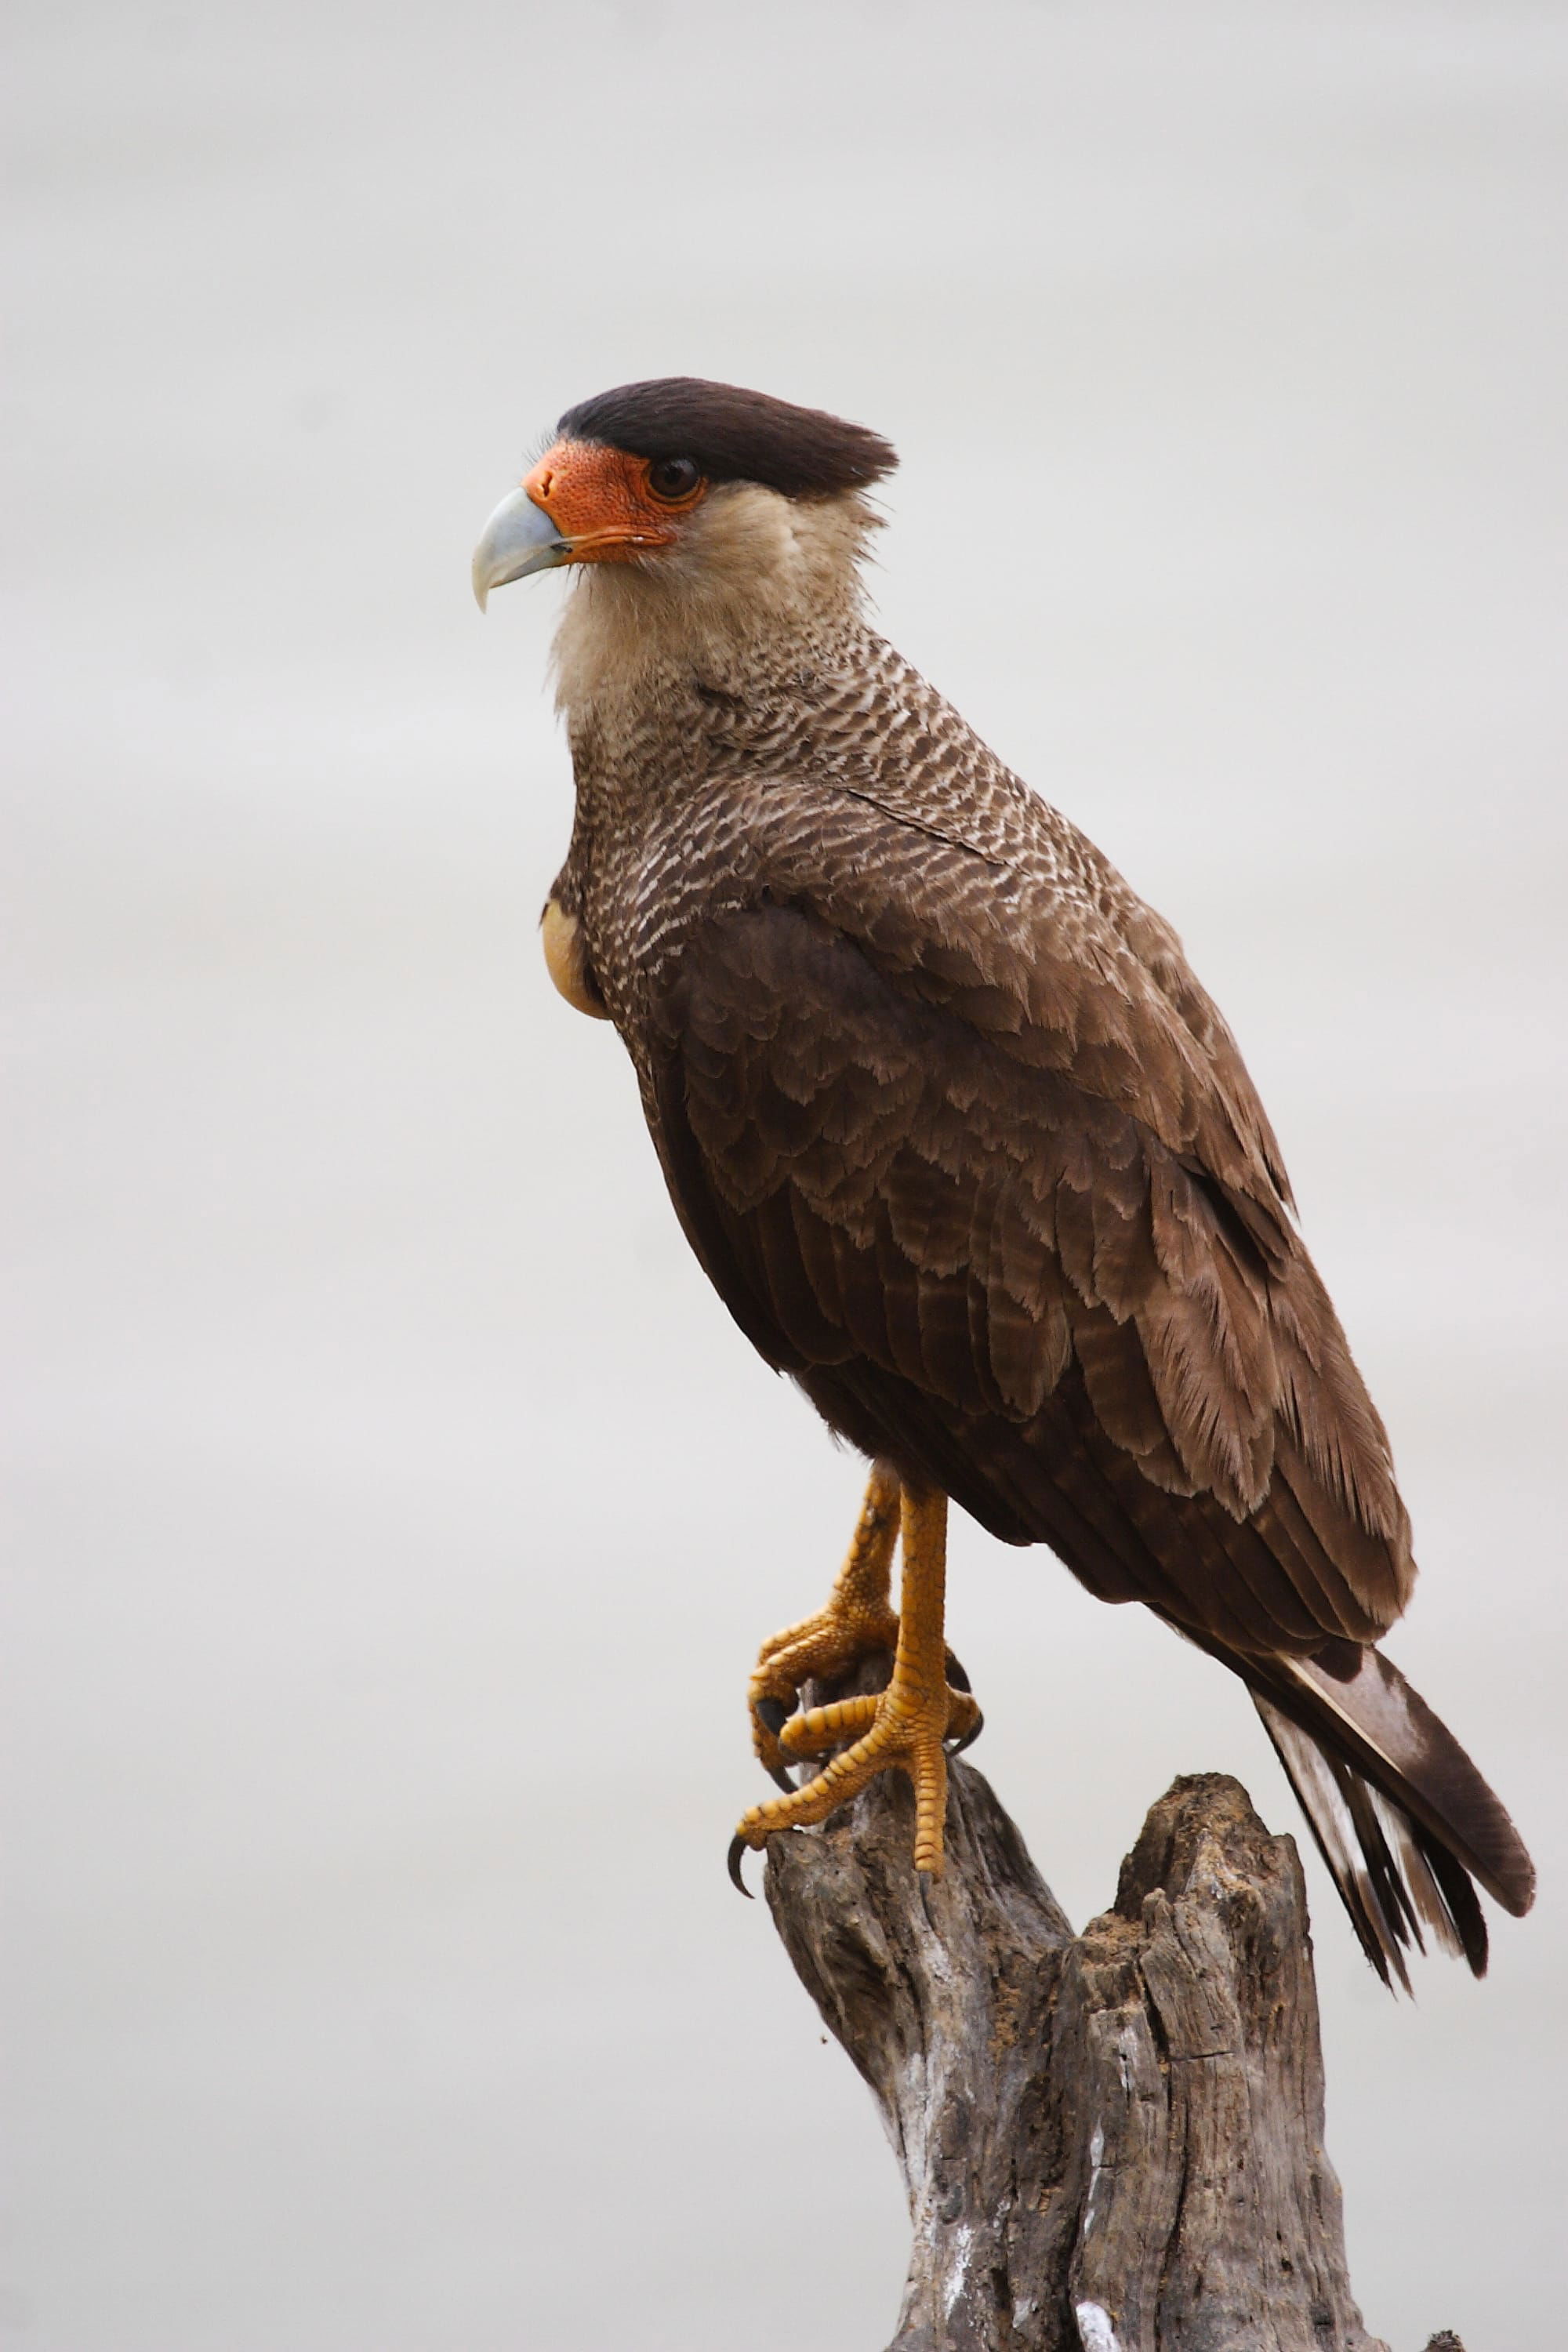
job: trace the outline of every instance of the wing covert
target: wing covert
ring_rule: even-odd
[[[743,1330],[842,1427],[936,1483],[1009,1540],[1045,1539],[1104,1597],[1144,1599],[1182,1622],[1243,1648],[1311,1650],[1328,1639],[1373,1640],[1400,1611],[1413,1570],[1384,1437],[1317,1276],[1265,1171],[1240,1187],[1038,1048],[1030,1024],[1000,1021],[994,995],[976,1005],[972,974],[949,956],[946,978],[917,984],[811,909],[769,903],[714,919],[687,939],[650,1010],[649,1116],[672,1196],[695,1250]],[[1114,1009],[1076,1025],[1079,1036],[1113,1036]]]

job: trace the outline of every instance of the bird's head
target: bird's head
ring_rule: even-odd
[[[595,578],[645,604],[742,604],[825,590],[838,571],[849,574],[872,517],[862,494],[897,465],[893,448],[869,429],[758,393],[692,378],[670,378],[626,385],[584,402],[563,415],[552,446],[491,515],[473,559],[473,585],[481,609],[492,589],[540,571],[564,565],[595,566]]]

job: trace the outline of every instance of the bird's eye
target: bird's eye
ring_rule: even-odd
[[[678,502],[689,498],[700,484],[702,478],[699,467],[689,458],[677,457],[656,460],[650,465],[647,476],[648,488],[657,498],[668,502]]]

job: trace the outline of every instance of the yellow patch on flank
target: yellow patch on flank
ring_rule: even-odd
[[[608,1019],[607,1010],[590,978],[578,919],[552,898],[545,906],[541,926],[542,942],[548,972],[556,991],[577,1011],[594,1019]]]

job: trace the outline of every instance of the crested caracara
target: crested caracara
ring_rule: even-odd
[[[980,1721],[943,1635],[945,1510],[950,1497],[1005,1542],[1047,1544],[1097,1596],[1142,1602],[1246,1681],[1370,1958],[1387,1980],[1426,1928],[1482,1971],[1488,1936],[1473,1881],[1517,1914],[1532,1896],[1531,1863],[1506,1812],[1448,1731],[1375,1647],[1409,1600],[1416,1568],[1385,1434],[1296,1225],[1282,1158],[1229,1031],[1166,926],[1072,824],[1025,786],[865,620],[858,569],[893,449],[871,430],[745,390],[675,378],[620,387],[567,412],[548,451],[490,519],[473,562],[476,593],[557,564],[581,567],[556,646],[577,792],[571,847],[542,918],[550,974],[574,1007],[614,1023],[630,1054],[669,1193],[692,1249],[745,1335],[872,1466],[861,1521],[826,1609],[763,1647],[750,1689],[755,1748],[785,1791],[743,1815],[731,1853],[826,1815],[891,1764],[913,1781],[916,1867],[940,1870],[948,1754]],[[887,1647],[894,1668],[881,1694],[802,1712],[800,1686]],[[796,1789],[784,1761],[826,1755],[826,1769]],[[900,1610],[891,1608],[890,1563],[902,1537]]]

